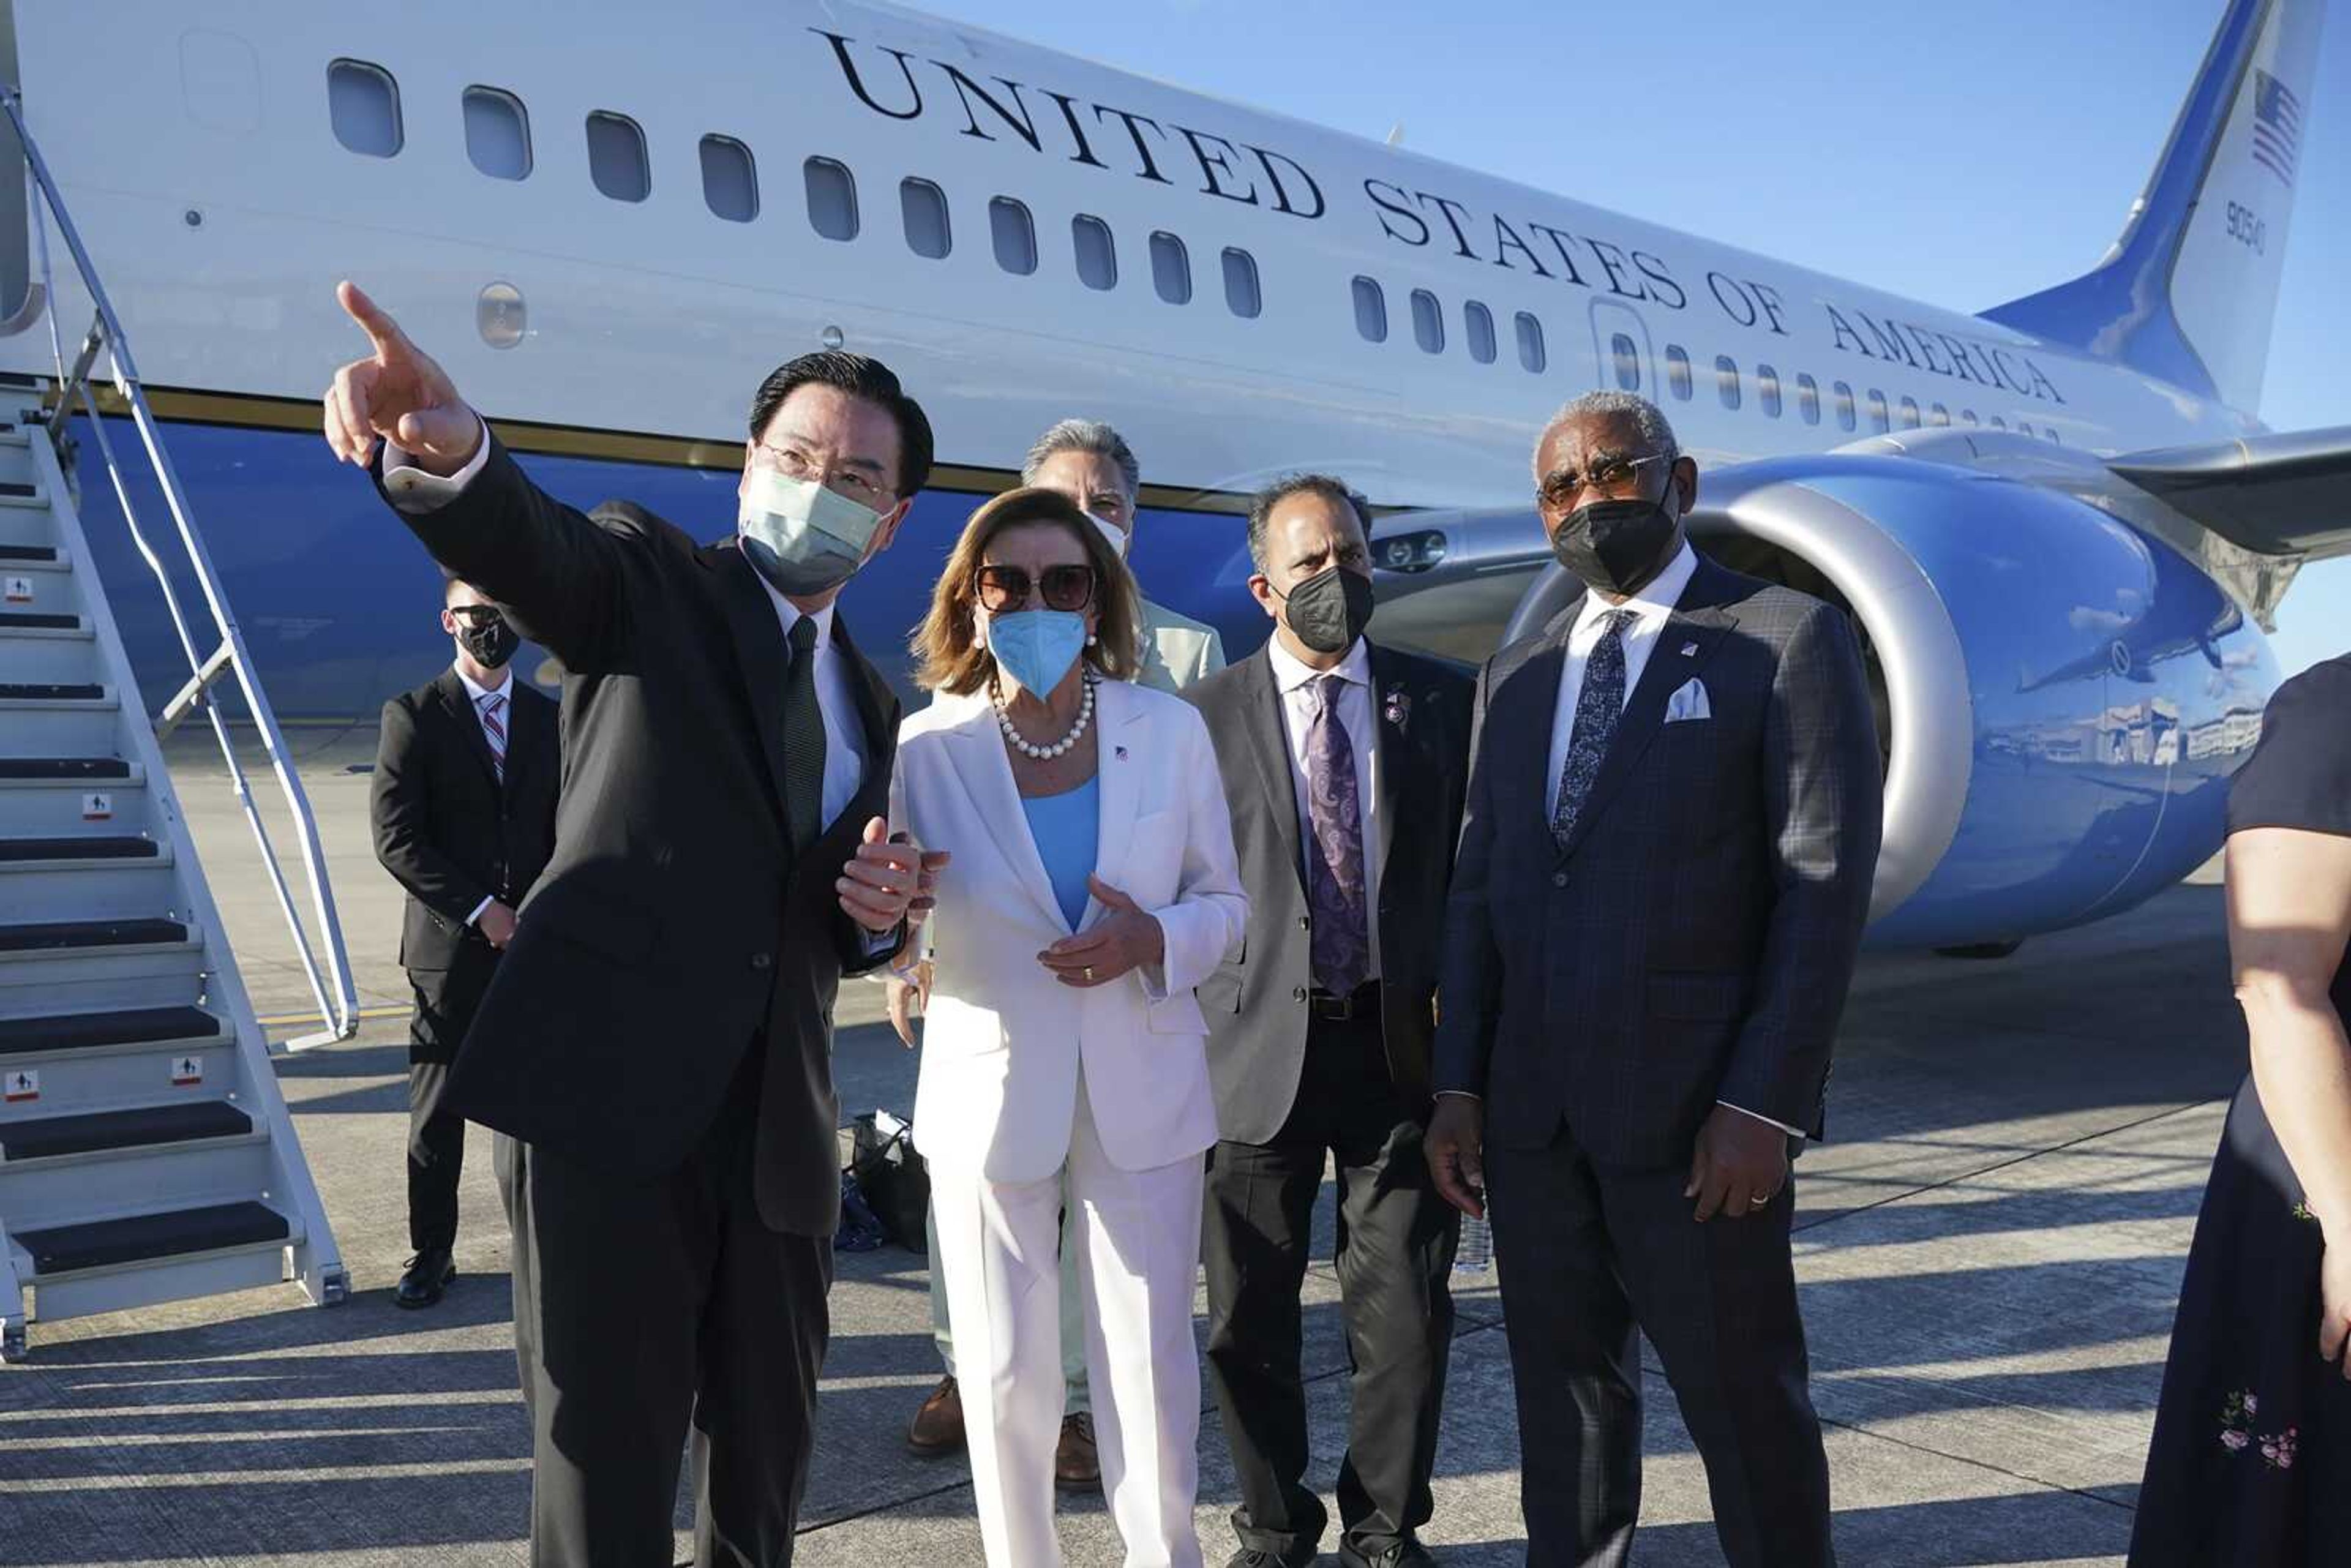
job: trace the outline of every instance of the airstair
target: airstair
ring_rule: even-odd
[[[314,821],[161,438],[117,318],[10,92],[0,100],[24,150],[56,366],[55,379],[0,378],[0,1360],[24,1359],[28,1323],[292,1281],[320,1305],[342,1300],[347,1279],[159,745],[158,730],[200,715],[209,721],[309,977],[322,1028],[298,1046],[346,1037],[353,1030],[353,994]],[[137,549],[153,570],[189,663],[188,684],[150,721],[88,548],[72,476],[103,470]],[[298,831],[325,956],[322,967],[283,879],[214,689],[233,687],[282,789]],[[114,444],[137,440],[204,605],[193,624],[139,515]],[[91,324],[68,363],[56,318],[68,298],[90,305]],[[47,267],[47,225],[53,221],[75,267],[62,298]],[[101,422],[93,377],[108,376],[131,419]],[[98,464],[77,464],[77,441],[94,442]]]

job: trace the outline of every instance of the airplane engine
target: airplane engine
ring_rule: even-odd
[[[2210,858],[2222,842],[2227,779],[2259,736],[2260,713],[2279,677],[2267,641],[2213,580],[2171,547],[2068,493],[1911,458],[1828,455],[1762,461],[1705,473],[1689,530],[1701,549],[1729,567],[1827,599],[1852,613],[1861,636],[1886,772],[1884,846],[1875,882],[1873,946],[1949,946],[2008,941],[2112,915],[2175,883]],[[1537,519],[1522,510],[1391,517],[1375,532],[1383,631],[1390,640],[1466,659],[1542,627],[1579,586],[1550,562]]]

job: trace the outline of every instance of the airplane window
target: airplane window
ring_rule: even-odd
[[[1759,364],[1757,368],[1757,383],[1760,407],[1767,416],[1776,418],[1781,415],[1782,408],[1781,384],[1775,369],[1768,364]]]
[[[348,150],[366,155],[388,158],[402,151],[403,137],[397,86],[389,73],[375,65],[347,58],[331,61],[328,68],[330,123],[338,141]]]
[[[1495,361],[1498,351],[1494,325],[1489,309],[1481,302],[1471,300],[1465,302],[1463,308],[1465,330],[1468,350],[1473,360],[1479,363],[1489,364]]]
[[[2032,429],[2028,423],[2019,420],[2015,427],[2017,433],[2029,437],[2033,434]]]
[[[1630,337],[1623,333],[1613,334],[1611,348],[1614,376],[1619,389],[1638,392],[1641,379],[1637,347]]]
[[[636,122],[620,114],[599,110],[587,116],[586,130],[591,179],[600,192],[611,199],[632,203],[644,201],[650,191],[650,172],[643,133]]]
[[[844,164],[830,158],[811,157],[804,163],[804,181],[809,215],[812,227],[823,237],[838,241],[853,240],[860,228],[853,175]]]
[[[1081,214],[1072,218],[1071,230],[1077,269],[1081,279],[1090,289],[1107,290],[1114,287],[1118,278],[1113,235],[1106,222],[1096,216]]]
[[[1355,319],[1359,333],[1365,340],[1376,343],[1384,341],[1388,333],[1383,292],[1377,282],[1366,277],[1358,276],[1353,282],[1353,298]]]
[[[1719,356],[1715,361],[1719,401],[1725,409],[1735,411],[1740,407],[1741,398],[1740,372],[1734,361],[1727,356]]]
[[[1222,252],[1223,273],[1227,302],[1233,314],[1243,319],[1254,319],[1260,315],[1262,305],[1259,279],[1254,258],[1245,250],[1228,247]]]
[[[1434,294],[1425,289],[1414,289],[1410,296],[1416,341],[1424,351],[1434,354],[1443,351],[1445,341],[1441,308]]]
[[[1914,398],[1905,395],[1899,400],[1900,419],[1904,429],[1917,429],[1921,427],[1922,422],[1919,406]]]
[[[2008,427],[2002,416],[1995,414],[1989,417],[1989,424],[1995,429],[2004,430]]]
[[[1529,312],[1518,312],[1515,316],[1515,327],[1519,356],[1523,368],[1532,373],[1541,373],[1547,366],[1547,355],[1542,329],[1539,319]]]
[[[1152,233],[1149,245],[1155,290],[1164,301],[1175,305],[1187,304],[1192,296],[1192,284],[1186,248],[1179,237],[1164,231]]]
[[[1022,276],[1033,274],[1038,267],[1038,253],[1034,227],[1029,210],[1019,200],[998,195],[988,204],[994,253],[998,266],[1008,273]]]
[[[1882,434],[1890,431],[1891,423],[1886,398],[1881,391],[1870,389],[1867,394],[1870,421],[1874,431]]]
[[[729,222],[750,223],[758,215],[758,192],[755,162],[749,148],[738,140],[713,133],[701,138],[700,161],[705,203],[714,214]]]
[[[1821,402],[1817,382],[1808,373],[1800,372],[1797,377],[1798,400],[1800,414],[1806,425],[1817,425],[1821,419]]]
[[[1693,395],[1694,382],[1690,361],[1686,351],[1678,345],[1668,345],[1667,352],[1668,383],[1675,398],[1681,401],[1688,401]]]
[[[510,93],[484,86],[467,87],[461,99],[467,153],[474,166],[487,176],[514,181],[524,179],[531,170],[531,155],[527,114],[519,99]]]
[[[1974,411],[1963,409],[1960,417],[1966,425],[1972,426],[1979,426],[1980,423]]]
[[[1840,380],[1832,384],[1839,429],[1849,432],[1856,428],[1856,417],[1855,395],[1851,385]]]
[[[1952,421],[1948,407],[1938,402],[1931,404],[1928,423],[1937,427],[1948,427]]]
[[[934,259],[945,258],[951,250],[952,239],[948,206],[942,189],[931,181],[911,177],[901,180],[902,224],[908,246],[918,256]]]
[[[2043,434],[2051,444],[2061,444],[2060,437],[2057,432],[2052,427],[2044,427]]]

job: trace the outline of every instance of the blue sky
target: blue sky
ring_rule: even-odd
[[[2116,236],[2161,146],[2223,8],[2218,0],[1980,0],[1966,8],[1799,1],[1652,0],[1635,7],[1508,0],[1439,5],[1365,0],[926,0],[944,14],[1196,89],[1377,139],[1399,122],[1412,149],[1951,308],[1976,310],[2085,271]],[[2280,430],[2351,422],[2351,2],[2335,0],[2314,81],[2262,417]],[[2287,671],[2351,650],[2351,559],[2308,568],[2282,612],[2276,646]]]

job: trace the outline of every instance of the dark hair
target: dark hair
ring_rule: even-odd
[[[903,500],[918,493],[928,480],[934,456],[934,438],[929,422],[918,403],[904,393],[895,374],[878,360],[840,350],[806,353],[783,364],[767,377],[756,393],[749,411],[749,433],[753,442],[761,439],[778,408],[799,386],[820,383],[875,404],[889,413],[897,426],[902,444],[895,488]]]
[[[929,690],[964,695],[986,688],[996,671],[992,654],[975,643],[973,609],[977,596],[977,579],[991,542],[1010,528],[1039,524],[1058,525],[1080,542],[1095,574],[1098,634],[1081,655],[1107,678],[1131,680],[1140,667],[1139,593],[1131,574],[1081,508],[1059,491],[1027,486],[1002,493],[978,507],[968,519],[935,583],[931,608],[909,641],[918,664],[917,683]]]
[[[1298,473],[1281,476],[1254,496],[1248,512],[1248,544],[1251,559],[1259,572],[1268,571],[1267,530],[1271,512],[1283,502],[1299,494],[1314,494],[1329,502],[1352,507],[1367,538],[1373,522],[1368,499],[1338,477],[1320,473]]]

